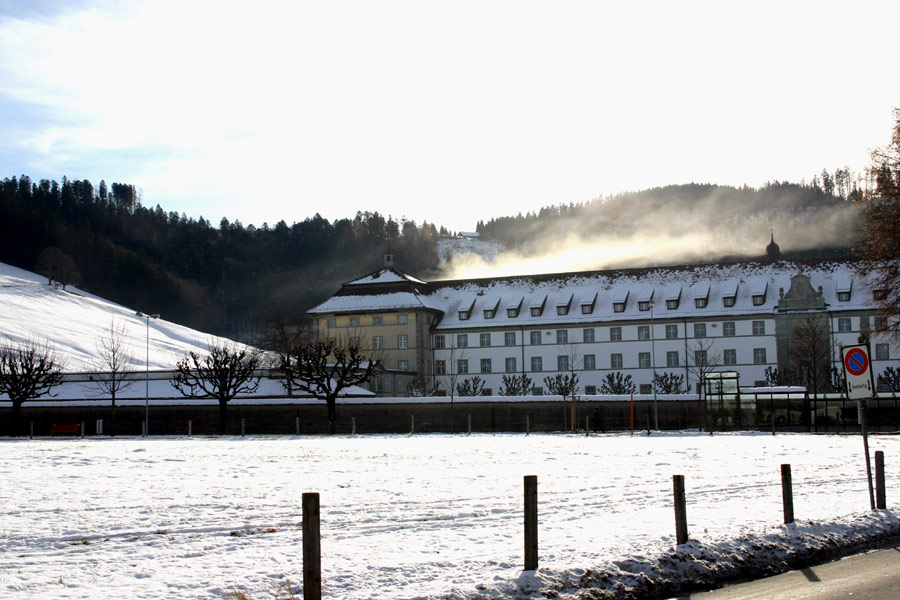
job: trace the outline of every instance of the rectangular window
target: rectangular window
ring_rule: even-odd
[[[753,335],[765,335],[765,321],[752,321],[752,329]]]
[[[666,301],[666,308],[669,310],[674,310],[678,308],[679,304],[679,300],[677,299],[669,299],[667,300]]]
[[[694,365],[698,367],[702,367],[707,366],[707,350],[695,350],[694,353]]]
[[[349,326],[352,327],[358,327],[359,325],[359,318],[358,316],[354,316],[349,318]]]
[[[538,372],[542,371],[542,357],[531,357],[531,372]]]
[[[874,323],[875,331],[885,331],[887,328],[887,320],[885,317],[875,316]]]
[[[735,296],[727,296],[723,297],[723,306],[726,307],[733,307],[735,304],[736,300]]]
[[[446,362],[443,360],[436,360],[434,364],[435,374],[438,375],[442,375],[446,374]]]
[[[568,344],[568,330],[557,330],[556,332],[557,344]]]
[[[585,388],[585,394],[588,395],[596,395],[597,393],[597,389],[595,385],[586,385]]]
[[[462,374],[468,374],[469,370],[468,369],[468,359],[459,359],[457,362],[457,373]]]
[[[491,347],[491,333],[481,333],[479,337],[479,341],[480,347]]]
[[[539,386],[536,386],[532,388],[532,395],[537,396],[542,396],[544,395],[543,390],[543,388]]]
[[[638,304],[639,311],[649,311],[650,309],[650,302],[648,301],[639,301]]]
[[[680,360],[678,351],[668,351],[666,355],[667,367],[671,368],[675,367],[679,367],[679,362]]]
[[[405,371],[409,370],[408,369],[409,363],[408,365],[408,360],[398,360],[398,370]]]
[[[754,360],[754,364],[766,364],[766,348],[754,348],[753,351]]]
[[[695,298],[695,307],[698,308],[706,308],[708,301],[709,300],[705,297],[701,298]]]
[[[530,331],[530,341],[531,345],[541,345],[541,331]]]
[[[507,314],[508,318],[517,318],[519,313],[519,312],[518,308],[508,308],[507,310]]]
[[[623,369],[623,359],[621,353],[612,353],[610,356],[610,369]]]
[[[381,336],[373,336],[373,340],[372,344],[373,350],[379,350],[383,349],[383,337]]]
[[[678,326],[675,324],[666,324],[666,339],[678,339]]]
[[[326,321],[326,327],[328,328],[332,328],[336,327],[336,319],[334,318],[327,318]]]
[[[736,331],[735,322],[723,322],[723,337],[733,337],[736,335]]]
[[[592,328],[584,328],[583,331],[583,343],[593,343],[595,340],[595,330]]]
[[[516,343],[516,336],[515,332],[504,332],[504,342],[505,346],[514,346]]]
[[[487,319],[493,319],[495,316],[495,311],[492,309],[486,309],[488,310],[484,310],[484,318]]]
[[[879,301],[887,299],[887,290],[883,289],[873,290],[873,300]]]
[[[505,372],[509,373],[513,373],[517,371],[516,364],[516,357],[505,358]]]
[[[398,324],[407,324],[408,322],[408,315],[404,314],[400,314],[399,316],[398,314]]]
[[[640,368],[651,368],[651,356],[649,352],[640,352],[638,355],[638,362]]]
[[[765,297],[764,293],[759,295],[753,295],[752,298],[752,304],[755,306],[760,306],[764,304],[765,302]]]
[[[457,334],[457,348],[468,348],[468,334]]]
[[[838,292],[837,297],[838,301],[845,302],[849,301],[851,296],[850,292],[846,291],[842,291],[844,292]]]
[[[581,306],[581,310],[582,314],[591,314],[593,311],[593,305],[591,304],[582,304]]]
[[[464,310],[466,311],[459,311],[458,316],[459,314],[459,320],[464,321],[469,320],[470,316],[470,314],[468,310]]]
[[[566,355],[561,355],[557,357],[557,371],[565,371],[569,370],[569,357]]]
[[[445,348],[445,335],[434,335],[434,348],[441,349]]]
[[[567,315],[569,311],[569,306],[565,305],[560,305],[562,306],[557,306],[557,314],[561,316],[563,315]]]
[[[875,360],[890,360],[890,349],[889,344],[885,343],[876,343],[875,346]]]
[[[737,364],[736,349],[725,349],[723,352],[723,361],[726,366],[733,366]]]
[[[623,302],[614,302],[613,305],[614,312],[619,313],[624,312],[625,308],[625,303]]]
[[[693,325],[694,333],[694,338],[705,338],[707,334],[706,333],[706,323],[696,323]]]
[[[622,341],[622,331],[621,327],[610,327],[609,334],[610,332],[610,341]]]
[[[850,318],[838,318],[838,331],[842,333],[847,333],[852,331],[851,320]]]
[[[398,338],[398,349],[407,349],[408,347],[408,336],[406,335],[399,335]]]
[[[652,393],[652,388],[651,384],[640,384],[639,389],[639,393],[643,395],[647,395]]]
[[[586,354],[583,361],[585,370],[596,370],[596,359],[594,354]]]
[[[373,316],[372,319],[372,324],[375,326],[379,326],[383,324],[383,317],[381,316]]]
[[[481,373],[492,373],[492,360],[489,358],[482,358],[480,361]]]
[[[650,340],[650,327],[643,325],[638,327],[638,340]]]
[[[532,307],[531,306],[530,311],[531,316],[541,316],[541,307]]]

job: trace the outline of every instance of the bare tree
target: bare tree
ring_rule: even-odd
[[[34,339],[22,345],[8,345],[0,348],[0,393],[6,394],[12,403],[11,419],[9,432],[11,436],[19,434],[21,408],[24,402],[47,394],[62,381],[62,362],[49,343],[41,344]]]
[[[56,281],[62,284],[63,289],[69,284],[78,284],[80,281],[80,273],[73,259],[63,251],[56,247],[48,247],[43,250],[39,256],[35,265],[35,270],[39,273],[48,277],[48,285]]]
[[[683,392],[684,386],[684,375],[680,374],[664,372],[655,374],[653,380],[653,385],[658,394],[679,394]]]
[[[356,343],[321,338],[295,345],[288,356],[282,359],[281,367],[286,377],[286,384],[308,393],[319,399],[325,400],[330,424],[330,433],[336,433],[336,399],[346,388],[368,382],[381,363],[372,354],[365,351]]]
[[[486,382],[479,377],[481,376],[476,376],[471,378],[468,378],[457,384],[457,391],[460,396],[482,396]]]
[[[185,396],[203,398],[217,398],[219,405],[219,433],[224,434],[227,428],[227,410],[229,401],[240,394],[251,394],[259,387],[260,377],[254,374],[261,364],[260,355],[247,348],[234,347],[225,342],[220,345],[211,343],[207,354],[203,356],[193,351],[187,356],[178,361],[172,386]]]
[[[886,367],[884,371],[877,377],[878,388],[889,391],[894,392],[900,391],[900,369],[896,369],[892,367]]]
[[[607,373],[601,384],[600,390],[600,394],[619,395],[633,394],[636,390],[636,388],[631,375],[623,375],[620,371]]]
[[[121,323],[111,322],[109,328],[102,332],[96,343],[96,354],[92,362],[92,366],[96,373],[92,380],[92,384],[99,389],[101,393],[109,395],[111,399],[111,416],[110,433],[115,436],[116,428],[116,397],[118,393],[125,390],[135,383],[136,363],[134,357],[125,345],[125,325]]]
[[[819,314],[808,316],[797,324],[792,333],[789,355],[798,373],[798,379],[805,384],[814,394],[825,391],[831,386],[831,357],[829,329],[825,317]]]
[[[505,375],[502,377],[503,385],[499,392],[502,396],[524,396],[529,394],[533,388],[533,382],[531,378],[524,373],[517,375]]]
[[[708,374],[716,371],[722,363],[722,359],[721,354],[712,352],[713,340],[709,338],[699,338],[694,343],[692,348],[688,353],[689,357],[690,373],[694,375],[698,383],[702,383],[706,376]],[[690,389],[689,381],[686,388]]]

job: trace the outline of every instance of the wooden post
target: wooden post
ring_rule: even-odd
[[[468,415],[468,430],[467,434],[470,435],[471,435],[472,431],[472,419],[471,415]]]
[[[85,425],[86,425],[85,421],[82,421],[81,424],[80,431],[81,435],[81,439],[84,439],[85,435]]]
[[[530,433],[530,416],[528,415],[526,415],[526,435],[529,435]]]
[[[146,420],[142,422],[142,427],[141,425],[142,431],[142,437],[147,437],[147,424]]]
[[[33,439],[34,435],[34,425],[33,421],[30,421],[29,432],[29,438],[32,439]]]
[[[411,428],[410,433],[412,436],[415,432],[415,420],[414,415],[410,415]]]
[[[585,417],[586,428],[585,426],[585,435],[586,437],[590,435],[590,417],[589,415]]]
[[[781,464],[782,486],[783,505],[784,517],[784,523],[787,524],[794,522],[794,511],[792,493],[792,483],[791,468],[790,464]]]
[[[295,421],[296,431],[296,435],[300,435],[300,418],[296,416]]]
[[[676,539],[678,546],[687,542],[688,538],[684,476],[682,475],[673,475],[673,482],[675,513],[676,529]]]
[[[537,476],[530,475],[524,477],[524,570],[536,570],[538,567],[538,529],[537,522],[538,518],[537,501]]]
[[[886,509],[886,493],[885,472],[884,455],[883,451],[875,451],[875,458],[876,486],[876,509]]]
[[[244,437],[245,435],[245,420],[243,417],[241,420],[241,437]]]
[[[96,422],[96,435],[103,435],[103,419],[97,419]]]
[[[575,396],[573,392],[571,407],[571,416],[570,420],[571,424],[571,433],[575,434],[577,430],[576,423],[577,418],[576,409]]]
[[[352,435],[356,435],[357,431],[356,430],[356,424],[355,417],[351,417],[351,433]]]
[[[320,511],[318,493],[302,493],[302,543],[303,565],[303,600],[321,600],[322,585],[321,576]]]

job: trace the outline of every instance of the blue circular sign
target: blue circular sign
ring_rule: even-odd
[[[869,366],[869,360],[866,352],[859,348],[853,348],[846,353],[844,360],[845,367],[848,372],[855,376],[863,375],[867,370]]]

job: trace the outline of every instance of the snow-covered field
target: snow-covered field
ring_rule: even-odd
[[[870,512],[861,437],[847,436],[676,433],[647,435],[476,435],[6,440],[0,442],[0,597],[11,599],[38,598],[228,598],[240,590],[252,599],[298,597],[302,578],[301,493],[320,492],[324,594],[335,599],[542,597],[549,590],[570,598],[576,585],[587,584],[621,590],[653,572],[667,580],[696,579],[753,556],[764,562],[778,562],[803,545],[829,546],[857,538],[865,545],[873,538],[900,532],[900,523],[891,510]],[[539,476],[540,571],[522,573],[522,476]],[[672,474],[685,475],[690,539],[675,555]],[[889,510],[900,478],[900,437],[873,436],[872,451],[883,450],[886,455]],[[780,464],[792,464],[796,525],[782,526]]]

